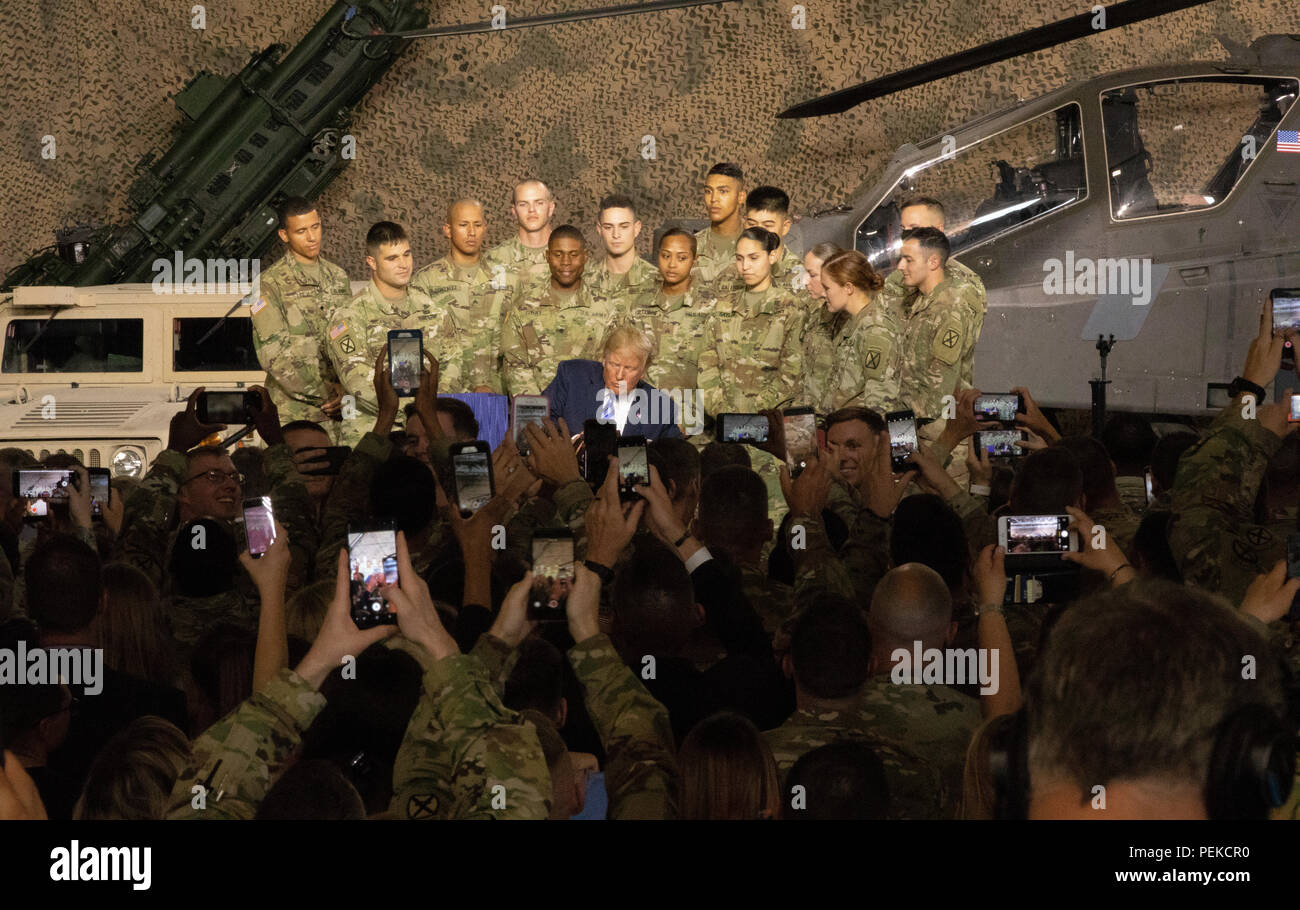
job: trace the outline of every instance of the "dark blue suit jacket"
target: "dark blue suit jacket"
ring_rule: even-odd
[[[549,399],[552,419],[564,418],[571,434],[581,432],[585,420],[596,419],[600,406],[599,392],[605,388],[602,363],[591,360],[568,360],[560,363],[555,377],[542,393]],[[620,436],[644,435],[648,440],[664,437],[682,438],[677,423],[680,415],[670,397],[641,380],[628,394],[634,401]]]

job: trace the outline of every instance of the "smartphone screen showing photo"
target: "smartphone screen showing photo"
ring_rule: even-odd
[[[530,424],[541,426],[545,418],[549,417],[549,403],[544,397],[536,396],[529,396],[516,399],[513,403],[513,431],[517,449],[522,454],[529,454],[530,448],[523,433],[524,427]]]
[[[380,592],[381,585],[398,583],[395,530],[387,529],[375,531],[348,532],[350,593],[353,619],[359,623],[373,624],[394,621]]]
[[[977,434],[981,445],[990,456],[1016,456],[1024,453],[1016,444],[1022,440],[1022,431],[1014,429],[1006,429],[1002,430],[984,430]]]
[[[472,513],[486,505],[492,499],[492,485],[490,475],[490,453],[485,451],[463,451],[453,455],[453,462],[458,506],[462,511]]]
[[[203,423],[226,424],[243,424],[249,419],[245,405],[245,391],[205,391],[202,395],[206,402],[206,409],[200,409],[199,418]]]
[[[1011,422],[1015,420],[1019,402],[1019,395],[1012,393],[992,394],[978,396],[975,401],[973,409],[976,417],[983,420],[995,420],[1003,422]]]
[[[255,555],[265,554],[275,540],[273,512],[270,497],[259,497],[246,500],[243,508],[245,532],[250,554]]]
[[[1069,551],[1069,517],[1052,515],[1033,515],[1029,516],[1007,516],[1007,542],[1006,553],[1011,554],[1029,554],[1062,553]]]
[[[408,336],[389,335],[389,347],[391,362],[391,381],[399,396],[410,397],[415,395],[419,385],[422,340],[419,334]]]
[[[572,536],[563,532],[547,533],[539,530],[533,537],[533,579],[528,607],[529,618],[558,621],[565,619],[567,597],[571,589],[574,575],[574,544]]]
[[[718,417],[722,422],[721,441],[729,443],[741,443],[756,444],[767,443],[769,428],[767,417],[760,414],[725,414]]]
[[[46,517],[49,513],[49,505],[56,502],[65,504],[68,500],[72,474],[69,469],[20,469],[17,473],[17,494],[25,503],[25,514],[29,517]]]
[[[1273,329],[1276,334],[1300,331],[1300,296],[1281,296],[1272,298],[1273,314]]]
[[[110,477],[108,469],[88,469],[91,491],[91,508],[93,516],[102,516],[103,510],[108,503],[111,495],[110,484]]]
[[[647,448],[643,442],[638,445],[620,444],[618,448],[620,479],[620,491],[630,494],[635,494],[634,488],[639,485],[644,485],[649,483]]]
[[[783,417],[788,465],[795,476],[804,469],[817,453],[816,416],[810,409],[800,409],[792,412],[786,412]]]
[[[890,439],[891,464],[895,473],[906,470],[911,455],[916,451],[917,437],[914,415],[910,412],[895,412],[887,419],[887,428]]]

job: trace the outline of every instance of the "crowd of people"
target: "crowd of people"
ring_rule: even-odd
[[[1286,547],[1300,528],[1300,440],[1285,401],[1266,401],[1284,353],[1266,310],[1229,404],[1202,430],[1161,434],[1140,415],[1114,414],[1098,438],[1064,435],[1023,386],[1020,455],[993,457],[971,437],[998,424],[976,413],[971,361],[983,314],[983,285],[949,255],[937,201],[904,205],[899,270],[880,276],[859,253],[817,246],[800,259],[784,246],[790,203],[773,187],[745,189],[739,169],[721,164],[705,180],[711,229],[661,235],[657,272],[635,254],[635,207],[619,196],[600,206],[605,260],[588,273],[581,230],[548,226],[555,202],[537,180],[514,188],[518,235],[485,255],[482,206],[462,199],[448,211],[449,255],[415,274],[401,228],[385,221],[370,231],[370,287],[345,303],[346,274],[320,257],[320,216],[309,203],[288,204],[280,218],[287,257],[264,277],[252,317],[268,379],[250,416],[261,446],[214,446],[223,427],[199,422],[196,389],[142,481],[115,480],[102,520],[92,519],[87,469],[62,455],[41,466],[72,470],[68,500],[31,522],[7,475],[34,464],[21,450],[0,450],[0,735],[0,818],[689,818],[693,819],[1294,818],[1300,611]],[[491,454],[492,498],[475,512],[456,508],[452,447],[481,438],[473,410],[444,392],[552,393],[564,362],[593,359],[590,414],[636,436],[639,413],[601,388],[701,389],[706,413],[762,414],[769,433],[731,444],[674,416],[647,442],[648,481],[620,494],[617,455],[598,473],[580,459],[578,430],[560,413],[507,436]],[[353,617],[349,530],[394,527],[398,582],[377,587],[396,622],[359,627]],[[1002,516],[1068,516],[1075,547],[1032,568],[999,542]],[[530,611],[534,536],[569,531],[575,549],[553,622]],[[14,681],[4,659],[35,648],[99,650],[104,670],[96,679]],[[426,359],[413,400],[403,407],[387,365],[387,331],[421,328]],[[791,470],[781,408],[806,404],[819,414],[815,447]],[[245,498],[270,498],[275,540],[255,558],[240,531]],[[909,409],[921,420],[916,449],[895,465],[883,412]],[[325,450],[342,440],[351,450],[335,471]]]

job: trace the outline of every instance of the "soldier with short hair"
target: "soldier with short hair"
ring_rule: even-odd
[[[587,258],[586,242],[580,230],[572,225],[562,225],[551,232],[547,247],[550,281],[519,287],[502,327],[497,348],[501,360],[504,389],[508,395],[537,394],[550,384],[561,361],[575,359],[599,359],[601,342],[614,320],[608,299],[595,297],[582,279]]]
[[[584,280],[598,296],[609,298],[615,307],[628,307],[643,297],[654,293],[657,276],[655,268],[637,254],[635,242],[642,229],[633,201],[627,195],[613,194],[601,199],[597,222],[597,229],[604,247],[604,257],[585,272]]]
[[[789,194],[774,186],[764,185],[746,191],[743,209],[742,224],[745,229],[759,227],[769,231],[779,237],[778,258],[772,268],[773,282],[805,297],[811,311],[817,305],[807,292],[807,274],[802,260],[786,245],[785,240],[792,226]],[[744,286],[733,264],[723,270],[714,280],[720,291]]]
[[[443,337],[438,354],[440,363],[458,362],[459,381],[453,384],[449,380],[452,370],[440,376],[440,389],[445,392],[501,392],[502,385],[493,350],[511,290],[510,283],[504,271],[494,276],[482,250],[486,235],[487,221],[482,204],[475,199],[461,198],[448,207],[443,233],[449,240],[449,252],[417,272],[411,281],[411,287],[427,295],[438,312],[444,313],[450,334]]]
[[[735,245],[744,227],[742,223],[742,209],[745,199],[743,170],[737,165],[729,162],[721,162],[714,165],[707,174],[704,189],[704,200],[711,226],[696,233],[697,249],[697,261],[695,267],[695,277],[704,283],[713,283],[726,269],[734,264]]]
[[[352,299],[351,287],[345,270],[321,256],[322,221],[315,202],[300,196],[287,198],[278,209],[278,236],[286,246],[285,255],[260,274],[260,295],[250,309],[258,362],[267,373],[267,388],[285,421],[334,419],[340,410],[342,391],[322,341],[325,326],[334,312]],[[337,437],[334,425],[327,425]]]
[[[334,315],[327,330],[329,355],[345,390],[353,399],[356,414],[350,418],[344,409],[344,443],[354,447],[365,433],[366,425],[379,413],[373,383],[374,364],[387,343],[388,331],[400,329],[422,329],[424,348],[436,357],[438,337],[453,334],[441,325],[444,317],[424,292],[410,286],[413,269],[409,238],[404,229],[394,222],[382,221],[372,226],[366,237],[366,261],[373,274],[369,285]],[[459,383],[460,362],[454,355],[444,364],[440,356],[440,380],[452,384]]]
[[[515,184],[511,194],[511,212],[518,226],[514,236],[488,251],[486,258],[489,269],[495,276],[504,274],[506,281],[515,289],[544,279],[548,272],[547,257],[547,244],[552,231],[551,223],[555,207],[554,198],[548,186],[541,179],[529,178]]]

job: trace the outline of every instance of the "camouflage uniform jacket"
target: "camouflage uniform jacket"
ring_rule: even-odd
[[[793,253],[788,246],[783,243],[780,249],[780,255],[771,270],[773,284],[799,296],[807,302],[809,313],[814,312],[821,303],[807,294],[807,273],[800,257]],[[744,291],[745,286],[737,271],[734,258],[735,250],[735,241],[731,247],[731,261],[717,275],[712,282],[715,291],[719,294]]]
[[[566,293],[555,291],[549,280],[520,289],[503,324],[498,343],[505,389],[508,395],[539,394],[554,379],[560,361],[574,359],[601,359],[600,345],[616,315],[611,309],[609,300],[595,296],[583,281],[574,291]]]
[[[660,289],[653,294],[635,299],[624,312],[626,321],[646,332],[655,344],[646,380],[654,387],[664,389],[698,389],[700,357],[706,345],[708,321],[716,305],[716,296],[703,285],[693,285],[682,294],[667,296]]]
[[[700,358],[699,382],[706,410],[713,414],[728,412],[749,413],[778,406],[781,402],[797,398],[802,390],[803,360],[800,342],[805,306],[790,292],[773,285],[764,291],[749,291],[720,298],[706,330],[706,344]]]
[[[697,256],[696,263],[692,271],[693,280],[703,285],[711,285],[719,279],[728,267],[734,268],[735,253],[739,232],[735,237],[725,238],[715,232],[709,227],[696,232]]]
[[[355,398],[357,416],[344,419],[345,444],[354,446],[364,431],[365,422],[373,420],[379,411],[373,389],[374,364],[386,344],[389,330],[418,329],[423,332],[423,346],[437,352],[441,337],[454,334],[454,328],[447,324],[445,309],[435,308],[428,296],[419,290],[408,286],[404,297],[397,300],[387,300],[372,280],[349,304],[336,312],[329,322],[326,333],[329,354],[344,390]],[[440,382],[457,387],[460,382],[460,361],[453,358],[443,366]]]
[[[826,304],[822,303],[814,308],[804,320],[801,343],[803,351],[803,401],[822,414],[830,413],[828,390],[835,359],[836,338],[844,327],[847,317],[845,313],[831,313]]]
[[[675,817],[678,774],[674,754],[674,736],[667,711],[646,689],[619,656],[608,636],[599,633],[569,649],[569,660],[583,689],[586,707],[606,753],[605,780],[609,803],[608,819],[663,819]]]
[[[962,789],[966,754],[972,735],[982,721],[978,700],[945,685],[913,684],[895,684],[887,672],[867,681],[858,702],[859,709],[877,737],[899,748],[923,755],[943,775],[946,792],[950,800],[947,806],[949,816],[955,816]]]
[[[1149,509],[1146,493],[1145,477],[1118,475],[1115,479],[1116,487],[1121,499],[1140,520]]]
[[[739,565],[742,582],[743,593],[762,623],[764,629],[770,637],[776,636],[784,623],[792,614],[794,607],[794,590],[791,586],[770,579],[756,567],[747,565]]]
[[[849,405],[869,408],[881,414],[898,409],[902,367],[900,341],[903,335],[902,321],[883,295],[878,294],[861,311],[850,317],[835,341],[833,366],[826,387],[826,409],[828,413]]]
[[[902,371],[901,396],[904,403],[920,417],[933,419],[941,416],[943,396],[953,394],[954,388],[973,388],[973,358],[987,305],[985,291],[977,276],[958,263],[950,263],[945,268],[945,279],[928,294],[923,295],[914,289],[908,289],[900,304],[906,317],[901,346]],[[892,304],[898,301],[890,292],[887,283],[885,300]]]
[[[456,654],[437,661],[424,661],[423,695],[409,723],[394,765],[392,814],[403,819],[547,819],[551,795],[550,774],[534,727],[515,712],[504,708],[492,684],[490,672],[476,656]]]
[[[1244,419],[1240,399],[1221,410],[1204,439],[1186,452],[1180,460],[1172,492],[1171,508],[1175,516],[1170,532],[1170,548],[1187,583],[1220,594],[1236,605],[1242,600],[1246,589],[1258,574],[1269,571],[1277,561],[1285,558],[1287,535],[1295,530],[1295,517],[1261,523],[1255,522],[1254,503],[1269,461],[1283,440],[1254,419]]]
[[[505,279],[513,291],[549,276],[549,266],[546,255],[548,246],[534,247],[525,247],[516,233],[509,239],[488,251],[484,257],[490,272],[495,276],[504,272]]]
[[[796,523],[804,528],[805,549],[794,551],[796,560],[795,593],[796,603],[806,603],[813,591],[826,590],[846,597],[857,603],[865,610],[869,606],[875,585],[889,569],[890,552],[889,545],[890,524],[875,515],[864,504],[849,525],[848,537],[838,553],[832,550],[822,518],[797,517]]]
[[[326,699],[294,671],[285,668],[240,706],[201,735],[193,744],[190,762],[173,787],[167,819],[251,819],[277,779],[295,759],[305,733],[325,705]]]
[[[779,727],[762,733],[770,748],[783,779],[801,756],[819,747],[844,740],[859,740],[870,746],[883,763],[889,794],[889,818],[894,819],[937,819],[950,817],[949,805],[961,794],[948,794],[944,777],[929,757],[912,748],[893,743],[879,736],[869,714],[860,710],[846,711],[800,708]]]
[[[1113,541],[1125,555],[1132,555],[1132,546],[1140,520],[1125,503],[1117,506],[1098,509],[1089,509],[1087,513],[1095,525],[1104,526],[1108,541]]]
[[[284,423],[302,419],[320,421],[325,418],[319,407],[326,400],[325,383],[337,379],[322,341],[324,330],[334,312],[347,304],[353,295],[346,271],[322,257],[318,259],[318,274],[314,275],[299,262],[291,251],[286,255],[259,276],[261,296],[251,307],[251,318],[258,361],[267,374],[266,387]]]
[[[604,258],[584,269],[583,281],[593,292],[594,296],[609,300],[612,307],[626,309],[639,302],[642,298],[653,295],[659,282],[658,268],[638,256],[627,273],[617,275],[609,271]]]
[[[513,290],[504,274],[494,276],[488,264],[483,260],[469,268],[456,266],[447,255],[417,271],[411,282],[411,287],[424,293],[432,302],[436,313],[445,314],[446,335],[440,338],[435,352],[440,363],[440,391],[452,393],[468,393],[485,386],[498,393],[502,390],[498,366],[494,358],[494,348],[502,320]],[[450,377],[457,377],[455,383],[449,384]]]

